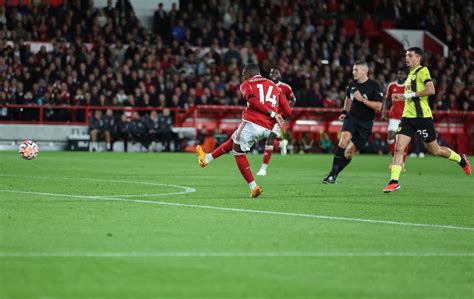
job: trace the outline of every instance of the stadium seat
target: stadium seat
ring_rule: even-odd
[[[385,19],[381,21],[381,28],[384,29],[390,29],[395,28],[395,26],[394,22],[390,20],[385,20]]]
[[[343,20],[343,26],[345,30],[345,35],[348,37],[353,36],[355,32],[356,28],[356,24],[354,20],[352,19],[347,18]]]
[[[376,26],[372,18],[368,17],[370,18],[365,18],[362,23],[364,32],[365,35],[369,37],[375,37],[380,36],[380,33],[376,27]]]

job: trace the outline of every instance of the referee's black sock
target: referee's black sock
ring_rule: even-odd
[[[333,162],[332,169],[329,175],[332,176],[337,176],[341,170],[345,167],[345,160],[347,160],[344,155],[345,149],[342,148],[338,146],[335,152]]]
[[[337,173],[339,173],[350,163],[352,159],[347,159],[343,154],[343,159],[342,164],[339,169],[339,172]]]

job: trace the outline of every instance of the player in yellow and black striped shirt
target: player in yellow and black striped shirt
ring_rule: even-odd
[[[465,155],[460,155],[454,151],[446,147],[438,145],[431,110],[429,106],[428,97],[435,94],[435,88],[431,78],[429,70],[421,64],[423,53],[422,49],[415,47],[407,49],[405,58],[407,66],[411,69],[405,83],[405,93],[395,96],[400,100],[405,100],[405,106],[401,122],[397,131],[397,138],[391,171],[391,179],[387,187],[383,191],[387,193],[400,190],[399,179],[400,173],[402,169],[403,158],[403,154],[407,146],[409,145],[414,134],[417,133],[424,142],[427,149],[433,155],[447,158],[458,163],[464,170],[468,176],[471,172],[471,167]]]

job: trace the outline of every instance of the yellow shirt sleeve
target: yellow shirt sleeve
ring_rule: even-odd
[[[429,71],[428,68],[424,67],[418,72],[417,76],[418,82],[422,83],[424,86],[427,82],[431,81],[431,76]]]

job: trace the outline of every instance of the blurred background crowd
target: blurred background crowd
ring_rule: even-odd
[[[351,67],[355,60],[363,59],[369,62],[372,77],[384,87],[394,79],[397,68],[404,65],[403,53],[395,53],[390,49],[385,49],[370,29],[388,25],[398,28],[417,28],[429,30],[450,47],[448,58],[426,52],[425,62],[429,67],[437,89],[437,94],[432,100],[432,108],[442,110],[474,110],[474,76],[472,59],[473,1],[366,1],[363,5],[352,1],[278,1],[258,1],[257,5],[252,0],[223,1],[181,1],[179,10],[175,6],[167,13],[160,4],[154,14],[153,30],[147,30],[136,17],[132,6],[127,0],[95,10],[87,1],[68,1],[63,5],[55,7],[47,5],[34,6],[0,7],[0,103],[86,105],[102,106],[115,105],[146,107],[189,107],[197,104],[234,105],[243,104],[238,90],[242,65],[251,62],[258,63],[265,74],[273,66],[280,66],[285,81],[292,86],[298,100],[297,106],[312,107],[340,107],[344,98],[344,87],[351,78]],[[44,47],[37,53],[33,53],[25,41],[49,41],[54,47],[49,51]],[[73,116],[63,114],[50,117],[68,120]],[[348,25],[345,21],[349,18],[356,23]]]
[[[181,1],[167,12],[160,3],[154,13],[152,30],[146,29],[136,16],[131,2],[122,0],[99,9],[93,7],[92,2],[75,0],[54,6],[48,4],[9,6],[0,6],[0,107],[4,104],[36,104],[153,107],[190,107],[194,105],[244,105],[239,92],[240,74],[243,65],[252,62],[260,65],[265,76],[273,65],[280,68],[285,82],[292,86],[299,107],[341,107],[345,96],[345,87],[351,79],[351,67],[356,60],[366,60],[370,67],[370,77],[376,80],[385,88],[395,77],[396,69],[405,65],[403,53],[385,48],[380,40],[380,28],[407,28],[428,30],[450,47],[448,57],[427,52],[423,59],[429,67],[438,92],[431,100],[432,109],[474,111],[473,31],[473,1],[462,0],[446,1],[377,0],[369,1],[311,1],[297,0],[264,1],[241,0]],[[45,120],[66,121],[83,121],[85,114],[66,110],[50,110],[45,112]],[[0,108],[0,119],[38,119],[38,113]],[[25,41],[50,42],[53,47],[48,50],[44,45],[36,54]]]

